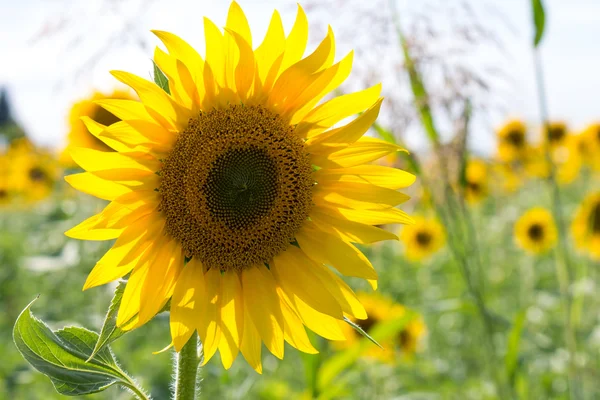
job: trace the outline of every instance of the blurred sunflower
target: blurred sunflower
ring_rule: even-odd
[[[60,174],[56,160],[51,153],[42,149],[35,148],[30,142],[24,140],[17,143],[9,148],[8,157],[10,161],[9,172],[9,184],[19,197],[27,201],[39,201],[49,196],[52,192]]]
[[[515,169],[511,164],[507,163],[499,162],[501,163],[494,163],[492,167],[493,174],[496,185],[501,188],[504,192],[509,193],[513,193],[519,189],[523,185],[523,180],[520,174],[521,169]]]
[[[60,157],[60,162],[63,166],[71,168],[77,167],[77,165],[72,159],[69,153],[72,148],[83,147],[101,151],[113,151],[109,146],[89,131],[88,125],[83,120],[88,118],[104,126],[107,126],[120,121],[114,114],[97,104],[95,101],[105,99],[120,99],[131,100],[136,99],[128,91],[120,90],[114,90],[111,94],[107,95],[100,92],[96,92],[88,98],[77,102],[72,106],[69,116],[69,123],[70,127],[67,139],[67,144]]]
[[[576,214],[571,227],[576,247],[581,250],[587,253],[594,259],[600,259],[600,191],[587,196],[583,201]]]
[[[544,133],[544,137],[543,138],[546,143],[548,143],[551,149],[557,147],[565,145],[568,135],[568,128],[565,122],[551,122],[543,129]]]
[[[6,205],[10,203],[12,198],[12,191],[9,185],[9,168],[10,162],[8,156],[4,154],[0,154],[0,207]]]
[[[245,15],[237,3],[231,3],[224,33],[205,17],[206,56],[205,60],[188,44],[170,32],[154,31],[170,53],[157,48],[153,59],[167,77],[170,95],[153,83],[126,72],[112,71],[115,77],[135,90],[142,102],[118,99],[96,101],[122,121],[107,126],[85,119],[90,131],[116,151],[106,152],[85,148],[73,148],[70,155],[86,172],[65,178],[75,188],[112,202],[104,210],[66,233],[69,237],[92,240],[118,240],[92,270],[83,289],[102,285],[130,273],[117,318],[117,325],[127,331],[145,324],[171,299],[170,327],[174,346],[178,352],[196,330],[202,340],[205,363],[219,350],[224,368],[229,368],[240,351],[254,369],[261,373],[261,341],[276,357],[283,358],[284,341],[304,352],[315,353],[303,326],[330,340],[344,340],[343,316],[366,319],[365,310],[350,288],[327,266],[332,266],[342,274],[367,279],[376,288],[377,274],[369,261],[352,243],[370,243],[397,237],[373,225],[413,222],[405,213],[394,207],[409,197],[396,191],[412,184],[416,178],[405,171],[367,164],[402,148],[364,135],[376,118],[382,101],[380,85],[355,93],[339,96],[320,104],[320,100],[344,81],[351,69],[352,53],[334,65],[334,39],[331,30],[314,51],[304,59],[308,30],[306,15],[300,6],[291,33],[285,38],[279,14],[275,11],[263,42],[255,51]],[[360,113],[352,122],[333,128],[334,124]]]
[[[417,316],[409,321],[400,332],[399,332],[391,339],[380,342],[382,349],[374,345],[369,345],[365,353],[365,357],[374,359],[389,363],[393,363],[398,359],[396,350],[400,350],[405,356],[412,357],[418,350],[427,332],[426,326],[421,316]],[[371,333],[378,324],[392,321],[401,318],[406,315],[407,309],[402,305],[396,303],[390,299],[376,294],[358,293],[358,297],[367,312],[368,318],[364,320],[354,320],[365,332]],[[344,349],[349,348],[355,345],[362,339],[362,335],[347,324],[344,328],[347,340],[343,342],[335,342],[334,345],[337,349]]]
[[[577,148],[578,151],[583,163],[587,165],[596,171],[600,171],[600,123],[595,123],[588,126],[585,130],[575,137]]]
[[[544,253],[554,248],[557,241],[557,230],[551,213],[546,209],[539,207],[535,207],[524,213],[515,223],[514,232],[516,242],[520,248],[534,254],[539,254]]]
[[[403,227],[400,236],[400,240],[404,243],[405,249],[405,255],[407,259],[418,261],[426,258],[432,255],[445,245],[446,238],[443,226],[436,219],[430,219],[418,216],[413,216],[414,224]]]
[[[521,160],[526,153],[528,148],[527,137],[527,128],[524,122],[520,120],[510,120],[497,130],[498,146],[498,156],[501,161],[506,162],[511,162]]]
[[[570,184],[578,177],[582,166],[582,159],[578,145],[578,139],[574,136],[568,136],[563,142],[562,146],[555,147],[551,152],[552,160],[556,167],[556,176],[558,184]]]
[[[537,146],[532,146],[529,151],[524,161],[524,169],[525,173],[528,177],[535,178],[544,179],[549,177],[551,170],[551,166],[547,158],[545,149],[543,145],[539,145]]]
[[[465,173],[465,184],[464,193],[465,199],[468,203],[473,204],[479,203],[482,200],[487,197],[489,191],[488,188],[488,168],[485,162],[481,160],[475,159],[467,162]]]

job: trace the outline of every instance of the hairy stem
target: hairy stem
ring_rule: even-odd
[[[198,338],[195,332],[177,355],[175,370],[176,370],[174,400],[196,400],[197,382],[197,377],[199,361],[198,352]]]

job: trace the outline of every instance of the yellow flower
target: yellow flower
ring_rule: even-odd
[[[424,218],[425,217],[414,216],[415,225],[404,226],[400,234],[400,238],[405,247],[405,256],[411,260],[422,260],[432,255],[445,245],[445,231],[443,227],[437,220]]]
[[[426,326],[422,318],[420,316],[411,319],[395,337],[389,340],[380,342],[382,349],[374,345],[370,345],[365,353],[365,357],[379,360],[385,362],[392,363],[397,360],[396,351],[398,349],[406,356],[411,357],[417,352],[423,339],[427,332]],[[390,299],[376,294],[358,293],[358,297],[367,312],[368,318],[364,320],[354,320],[365,332],[370,333],[377,324],[386,322],[401,318],[406,314],[407,310],[403,305],[396,303]],[[351,326],[347,325],[343,328],[348,339],[344,342],[335,342],[334,345],[337,349],[344,349],[355,345],[362,339],[362,335],[355,330]]]
[[[514,228],[514,233],[516,242],[522,249],[535,254],[539,254],[544,253],[554,248],[557,240],[557,230],[551,213],[546,209],[539,207],[535,207],[524,213],[517,221]]]
[[[483,199],[487,197],[489,189],[488,188],[488,169],[486,164],[481,160],[474,159],[467,162],[465,173],[465,200],[469,203],[474,204],[479,202]]]
[[[7,155],[3,154],[0,154],[0,207],[11,203],[12,197],[12,189],[9,184],[9,169],[10,161]]]
[[[74,188],[112,202],[104,210],[66,233],[77,239],[118,240],[92,270],[83,289],[100,286],[130,273],[116,323],[127,331],[148,322],[171,298],[170,327],[175,350],[179,351],[196,329],[202,341],[205,363],[219,350],[224,368],[229,368],[240,351],[254,369],[261,373],[261,341],[274,356],[283,357],[284,341],[304,352],[315,353],[304,327],[330,340],[345,340],[341,326],[344,314],[359,319],[367,318],[364,309],[350,288],[327,265],[344,275],[367,279],[375,287],[377,275],[369,261],[352,243],[366,244],[397,237],[373,225],[412,222],[405,213],[394,207],[408,198],[396,190],[413,184],[415,177],[405,171],[367,164],[401,149],[395,144],[363,136],[377,117],[382,100],[379,85],[318,104],[349,75],[353,53],[334,64],[334,41],[331,29],[312,54],[302,59],[307,43],[308,25],[304,11],[299,7],[293,28],[285,38],[278,12],[274,13],[264,41],[254,50],[247,20],[238,3],[231,3],[224,33],[205,17],[206,56],[202,58],[190,45],[172,33],[154,31],[169,52],[156,48],[153,59],[168,79],[170,95],[153,83],[126,72],[112,71],[116,78],[136,90],[141,102],[118,99],[96,101],[123,121],[107,126],[85,119],[91,131],[116,151],[105,152],[84,148],[70,150],[73,158],[86,172],[66,177]],[[342,126],[336,124],[360,112],[357,118]]]
[[[552,122],[548,124],[550,125],[544,127],[543,130],[544,133],[543,140],[550,145],[550,148],[552,148],[564,145],[568,135],[568,129],[566,123],[562,122]]]
[[[600,171],[600,123],[595,123],[590,125],[582,132],[575,137],[576,146],[583,163],[586,164],[596,171]]]
[[[97,104],[95,101],[105,99],[126,99],[133,100],[134,98],[129,92],[122,90],[114,90],[111,94],[107,95],[100,92],[96,92],[91,96],[76,103],[72,107],[69,116],[69,121],[70,129],[67,138],[67,144],[60,157],[60,163],[66,167],[76,167],[77,165],[72,159],[69,153],[72,148],[83,147],[103,151],[112,151],[111,147],[91,133],[89,129],[94,129],[97,125],[85,122],[88,118],[104,126],[110,125],[120,121],[114,114]]]
[[[570,184],[578,177],[582,166],[582,158],[579,151],[577,137],[569,135],[563,141],[563,145],[553,148],[551,152],[552,160],[556,167],[556,176],[558,184]]]
[[[13,198],[21,198],[26,201],[38,201],[47,197],[51,194],[60,172],[57,167],[55,159],[51,153],[45,150],[36,147],[28,140],[24,138],[12,142],[7,152],[8,164],[8,186],[12,193]]]
[[[575,215],[571,228],[576,247],[590,255],[594,259],[600,259],[600,191],[587,196],[583,201]]]
[[[513,193],[519,189],[523,185],[523,180],[520,175],[520,171],[517,167],[509,163],[496,163],[493,165],[493,169],[495,180],[498,186],[508,193]]]
[[[526,153],[528,148],[527,137],[527,128],[523,121],[517,120],[510,120],[497,130],[498,146],[498,155],[500,160],[504,162],[510,162],[522,159]]]
[[[535,146],[531,147],[524,161],[524,168],[526,175],[532,178],[539,178],[544,179],[549,177],[551,170],[551,166],[547,159],[546,155],[546,151],[543,145],[541,146]]]

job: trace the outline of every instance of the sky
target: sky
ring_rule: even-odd
[[[76,101],[87,96],[96,89],[107,91],[119,86],[108,71],[115,69],[129,71],[150,79],[152,68],[151,59],[154,47],[160,43],[148,30],[153,29],[173,31],[203,52],[202,16],[207,16],[219,26],[224,24],[229,1],[161,0],[89,0],[84,2],[73,0],[25,0],[6,2],[0,5],[0,25],[2,29],[0,44],[0,85],[8,88],[16,118],[36,143],[60,149],[64,144],[68,127],[67,120],[70,106]],[[550,114],[552,118],[566,121],[575,130],[583,128],[586,124],[600,119],[600,41],[600,0],[546,0],[547,28],[541,52],[544,63]],[[493,146],[493,128],[509,116],[520,117],[528,121],[539,121],[532,55],[530,45],[532,34],[529,0],[488,0],[503,14],[513,30],[501,38],[508,53],[510,83],[500,95],[506,99],[507,109],[492,116],[487,132],[479,132],[480,140],[472,141],[479,151],[490,152]],[[294,1],[280,0],[238,0],[248,17],[254,36],[262,38],[274,7],[281,12],[284,25],[288,30],[293,22],[296,6]],[[422,143],[422,136],[415,134],[407,139],[407,144],[418,148]],[[340,38],[343,43],[337,53],[340,57],[350,49],[351,43]],[[330,22],[335,32],[345,21],[335,19]],[[400,15],[409,0],[398,0]],[[323,23],[323,18],[315,18],[308,12],[309,19]],[[325,4],[335,7],[339,1],[331,0]]]

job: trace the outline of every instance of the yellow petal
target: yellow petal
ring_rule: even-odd
[[[293,303],[298,299],[300,299],[309,306],[321,312],[332,316],[336,318],[342,318],[342,311],[339,305],[333,296],[329,294],[319,279],[311,269],[313,261],[306,256],[301,250],[294,246],[289,246],[287,250],[277,256],[274,260],[271,270],[277,282]]]
[[[392,233],[377,227],[347,220],[347,219],[340,214],[336,215],[328,211],[324,212],[314,208],[310,213],[310,217],[315,226],[322,231],[335,235],[347,242],[351,242],[364,244],[368,244],[379,241],[388,240],[398,240],[397,236]]]
[[[175,286],[171,300],[170,319],[170,329],[173,342],[175,349],[179,352],[195,331],[196,323],[198,316],[200,299],[205,296],[205,286],[203,269],[201,264],[194,259],[192,259],[184,266]]]
[[[334,129],[312,137],[307,142],[307,152],[318,154],[328,154],[337,150],[345,148],[349,144],[354,143],[364,135],[372,125],[378,117],[383,98],[379,98],[372,106],[359,116],[349,123],[339,128]]]
[[[328,268],[320,264],[315,265],[315,270],[329,291],[336,299],[341,306],[344,313],[358,319],[367,319],[367,314],[363,306],[360,302],[356,295],[348,285],[338,276]]]
[[[254,80],[255,72],[254,52],[250,46],[237,32],[226,30],[226,36],[233,36],[233,39],[238,47],[238,51],[240,55],[238,63],[235,69],[235,85],[238,95],[244,103],[247,99],[249,94]]]
[[[293,114],[290,119],[290,124],[295,125],[302,121],[302,120],[326,94],[334,90],[343,83],[350,73],[352,68],[353,58],[354,54],[352,50],[347,56],[328,70],[332,71],[334,75],[330,79],[328,75],[323,75],[323,79],[329,78],[329,81],[322,89],[318,84],[314,86],[312,91],[306,93],[305,98],[297,102],[298,109],[293,111]]]
[[[120,184],[108,180],[102,179],[88,172],[86,172],[65,176],[65,180],[75,189],[82,192],[96,197],[105,200],[111,201],[124,194],[131,192],[132,189]]]
[[[116,326],[123,329],[125,324],[140,312],[141,302],[140,303],[144,283],[148,276],[149,265],[153,258],[149,257],[135,267],[129,277],[121,302],[117,316]],[[134,327],[128,325],[129,329]]]
[[[367,257],[354,246],[344,241],[338,237],[334,236],[317,229],[307,222],[300,231],[296,234],[296,238],[302,250],[309,257],[316,262],[330,265],[335,268],[341,273],[345,275],[367,279],[377,279],[377,274]]]
[[[303,302],[300,298],[296,298],[292,304],[288,303],[292,308],[296,310],[305,326],[307,327],[315,333],[329,340],[344,340],[346,339],[343,332],[340,328],[339,323],[340,319],[319,312],[310,306]]]
[[[204,281],[205,279],[206,294],[204,298],[200,299],[201,308],[198,314],[197,329],[202,342],[204,354],[204,360],[202,365],[204,365],[210,360],[217,350],[220,338],[220,325],[219,321],[220,317],[221,279],[220,272],[217,268],[212,268],[205,274]]]
[[[154,121],[144,106],[141,102],[133,100],[115,99],[102,99],[93,101],[118,118],[124,121],[133,120],[142,120],[152,122]]]
[[[368,108],[375,103],[380,96],[381,90],[381,83],[370,88],[357,92],[336,97],[320,105],[307,114],[303,121],[299,123],[295,133],[302,137],[312,137],[322,132],[343,119],[359,113]]]
[[[311,343],[307,335],[301,320],[297,314],[286,301],[282,301],[281,304],[282,313],[284,321],[284,333],[285,341],[287,342],[295,348],[306,353],[313,354],[317,354],[318,352]]]
[[[282,55],[285,49],[285,36],[280,16],[278,12],[274,11],[264,39],[260,46],[255,51],[255,57],[258,69],[259,78],[261,82],[265,82],[270,71],[276,59]],[[279,69],[283,55],[277,67]]]
[[[155,63],[168,79],[169,90],[171,95],[178,102],[191,110],[193,101],[184,87],[179,76],[179,73],[177,69],[177,59],[166,53],[158,47],[156,46],[153,59]],[[195,82],[193,86],[195,87]]]
[[[199,87],[202,80],[203,66],[204,62],[196,50],[185,41],[172,33],[154,30],[152,32],[162,41],[171,56],[183,62],[191,73],[194,80]]]
[[[217,26],[207,18],[204,18],[204,28],[206,47],[206,62],[207,66],[210,66],[214,79],[220,87],[226,87],[225,74],[225,43],[223,35]]]
[[[305,12],[299,4],[297,6],[297,13],[295,21],[291,31],[287,38],[285,40],[285,54],[281,66],[282,70],[285,70],[297,62],[301,59],[305,51],[308,39],[308,21]]]
[[[326,206],[336,205],[342,207],[358,209],[386,209],[402,203],[410,199],[410,197],[394,190],[379,187],[371,184],[349,183],[319,184],[314,189],[313,200],[317,205]]]
[[[228,13],[226,24],[226,28],[239,34],[242,39],[252,47],[252,40],[251,31],[246,17],[243,11],[237,2],[233,1],[230,6]]]
[[[406,151],[401,147],[392,143],[369,137],[362,137],[361,139],[346,148],[336,151],[325,156],[317,155],[313,155],[312,159],[314,164],[322,168],[340,168],[351,167],[368,163],[379,159],[389,154],[399,151]]]
[[[218,347],[221,357],[222,363],[225,369],[229,369],[238,354],[243,330],[244,315],[242,290],[238,272],[226,271],[222,275],[221,321],[220,319],[221,338]]]
[[[336,169],[323,168],[314,173],[315,180],[320,183],[341,182],[368,183],[386,188],[395,190],[407,187],[414,184],[416,176],[400,169],[386,167],[375,165],[362,165],[353,167]]]
[[[135,266],[144,261],[148,255],[148,248],[154,244],[154,239],[159,233],[164,225],[164,221],[154,219],[149,215],[141,218],[123,231],[115,243],[96,264],[88,276],[84,285],[83,290],[108,283],[122,277],[131,271]],[[152,241],[147,239],[151,237]]]
[[[247,307],[248,312],[263,341],[268,349],[277,357],[282,359],[284,350],[283,320],[279,298],[276,292],[276,284],[270,272],[264,266],[245,268],[242,273],[242,282],[244,297],[244,303]]]
[[[89,172],[120,169],[139,170],[140,176],[144,176],[143,171],[148,175],[153,174],[161,168],[162,163],[146,153],[139,153],[135,152],[131,153],[106,152],[80,147],[71,148],[70,153],[74,161],[82,168]]]
[[[181,248],[178,242],[173,239],[158,247],[156,253],[154,260],[149,264],[148,276],[144,283],[141,295],[141,306],[139,316],[140,319],[139,324],[143,324],[151,319],[166,303],[172,295],[177,280],[183,266],[184,261]]]
[[[129,86],[136,91],[148,113],[158,122],[164,127],[168,129],[173,128],[177,130],[183,130],[186,126],[189,119],[192,116],[189,110],[176,103],[168,94],[154,83],[127,72],[121,71],[111,71],[111,73],[116,79]]]
[[[240,346],[240,350],[250,366],[260,374],[262,374],[261,351],[261,339],[258,331],[254,324],[250,315],[248,307],[244,301],[244,324]]]
[[[332,207],[319,207],[319,210],[323,213],[334,213],[338,216],[352,221],[370,225],[380,225],[396,223],[405,224],[412,224],[415,222],[406,213],[396,208],[391,208],[383,210],[356,210]]]

